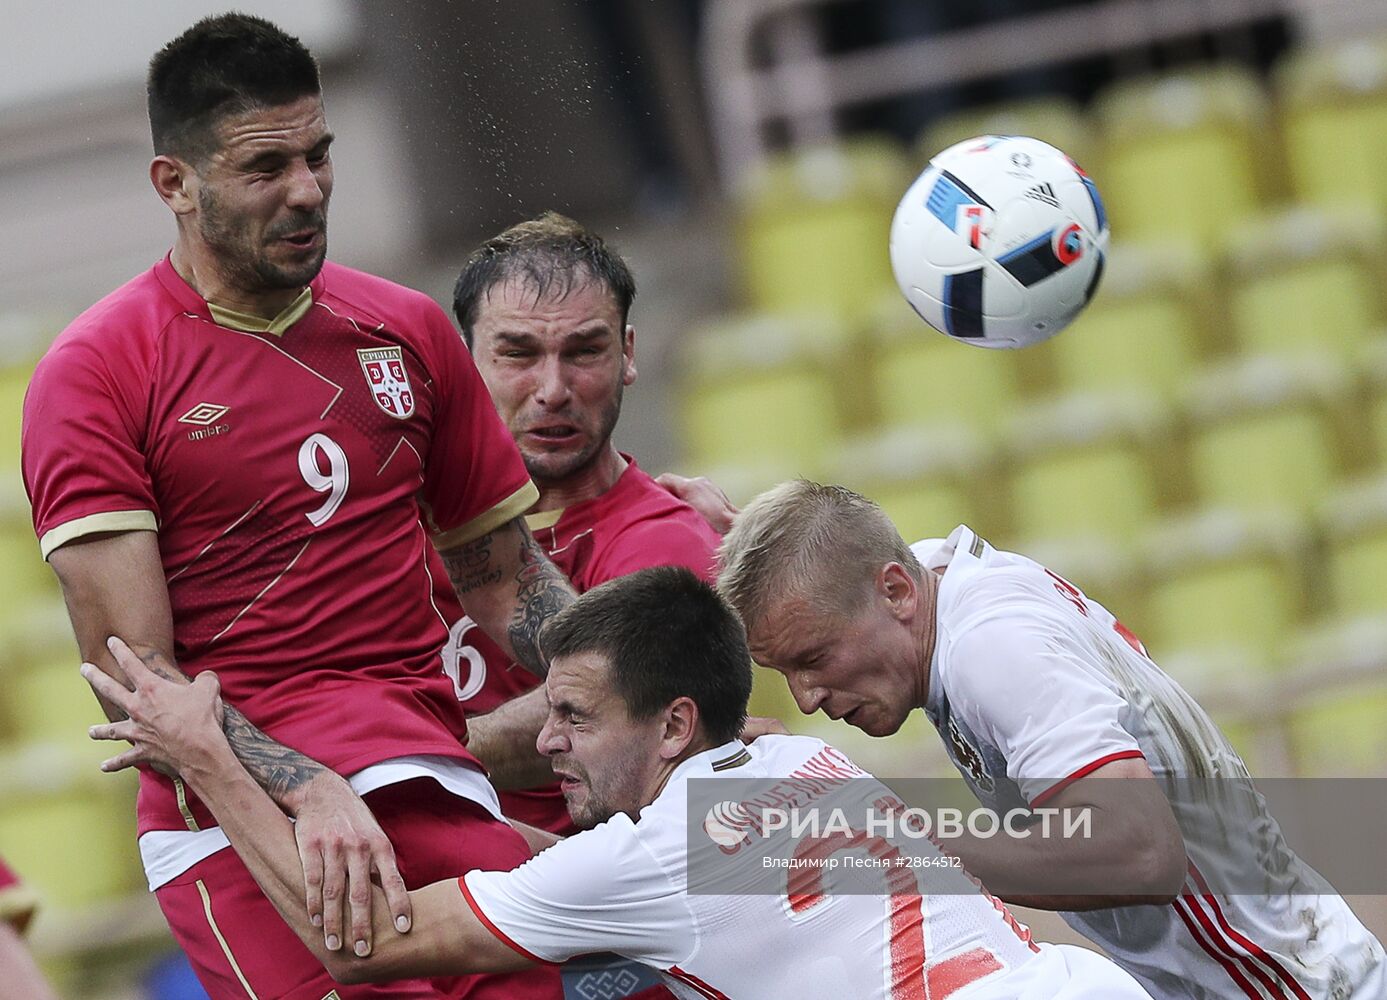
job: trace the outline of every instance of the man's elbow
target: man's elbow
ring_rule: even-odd
[[[1133,887],[1143,903],[1166,905],[1177,899],[1184,887],[1187,871],[1187,862],[1182,838],[1177,833],[1174,838],[1164,838],[1149,842],[1141,847],[1134,859],[1133,870],[1136,883]]]

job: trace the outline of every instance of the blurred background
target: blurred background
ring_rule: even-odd
[[[476,240],[550,207],[595,227],[630,258],[641,289],[633,311],[641,374],[617,437],[647,468],[713,476],[738,502],[793,474],[844,482],[880,500],[908,537],[942,536],[964,521],[998,545],[1039,557],[1116,612],[1223,723],[1258,776],[1387,776],[1387,5],[1367,0],[456,0],[241,2],[301,36],[322,61],[337,177],[331,225],[333,258],[421,288],[447,306],[458,265]],[[100,713],[75,671],[77,654],[53,578],[38,556],[18,471],[19,406],[34,364],[54,335],[84,307],[163,256],[174,226],[148,184],[143,68],[157,47],[221,4],[0,1],[0,409],[0,851],[44,900],[29,940],[66,996],[194,997],[140,874],[133,838],[133,781],[99,775],[84,730]],[[924,328],[895,290],[885,248],[894,203],[935,151],[983,133],[1030,134],[1063,147],[1093,175],[1108,202],[1114,239],[1106,279],[1089,311],[1056,340],[1024,352],[982,352]],[[949,768],[922,718],[888,741],[799,716],[778,684],[758,684],[756,708],[832,739],[885,777],[943,773]],[[1387,930],[1382,898],[1350,900],[1380,936]],[[1059,937],[1053,917],[1029,914],[1040,933]]]

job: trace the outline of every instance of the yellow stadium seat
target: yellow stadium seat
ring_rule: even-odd
[[[20,453],[19,444],[23,398],[34,369],[34,363],[13,363],[0,368],[0,428],[0,470],[4,470],[4,475],[18,474]]]
[[[100,774],[92,754],[78,754],[61,746],[38,744],[7,755],[0,762],[0,799],[6,806],[0,813],[0,853],[53,908],[71,909],[133,891],[142,885],[135,839],[134,771],[115,776]]]
[[[1331,611],[1337,617],[1371,615],[1387,615],[1387,475],[1357,483],[1333,495],[1321,509],[1320,528],[1325,542]]]
[[[1209,309],[1208,263],[1181,245],[1118,243],[1109,256],[1102,284],[1093,300],[1068,330],[1031,350],[1048,360],[1061,392],[1153,392],[1172,399],[1200,361],[1207,338],[1202,327]]]
[[[955,425],[963,422],[986,435],[995,434],[1017,408],[1023,392],[1024,366],[1038,360],[1028,352],[991,350],[960,343],[937,332],[921,321],[898,294],[893,294],[877,303],[871,326],[871,384],[879,421],[882,426]]]
[[[1285,653],[1285,639],[1304,616],[1306,598],[1304,576],[1308,546],[1306,534],[1295,519],[1273,514],[1248,515],[1230,510],[1203,511],[1160,524],[1146,535],[1142,543],[1148,581],[1143,618],[1138,629],[1158,664],[1166,651],[1245,649],[1253,654],[1253,664],[1262,671],[1276,672]]]
[[[822,318],[759,318],[732,321],[692,332],[685,360],[681,406],[690,460],[694,469],[724,465],[769,466],[790,469],[799,475],[819,475],[842,436],[846,403],[840,394],[845,366],[838,361],[845,337],[836,324]]]
[[[40,599],[58,594],[58,587],[56,577],[41,557],[39,546],[28,518],[11,510],[7,515],[0,515],[0,566],[5,567],[0,577],[0,608],[12,608],[21,606],[33,599]]]
[[[1063,151],[1092,173],[1096,143],[1092,128],[1077,104],[1065,97],[1045,96],[975,108],[945,116],[930,124],[920,136],[915,147],[917,161],[922,165],[944,149],[968,139],[986,135],[1010,135],[1027,136],[1042,140]]]
[[[1296,656],[1298,676],[1290,678],[1298,706],[1291,717],[1291,738],[1301,773],[1310,777],[1387,777],[1387,654],[1387,612],[1375,616],[1326,625],[1299,638]]]
[[[1342,358],[1352,357],[1384,322],[1381,259],[1387,248],[1382,225],[1370,215],[1301,208],[1258,218],[1230,232],[1228,257],[1233,284],[1228,303],[1233,341],[1245,353],[1320,354],[1328,352]]]
[[[1376,333],[1367,347],[1360,355],[1358,360],[1359,370],[1364,378],[1366,411],[1363,415],[1371,436],[1371,442],[1359,442],[1360,455],[1367,455],[1370,460],[1375,459],[1377,468],[1387,472],[1387,328]]]
[[[1093,105],[1104,133],[1103,173],[1096,178],[1108,205],[1114,233],[1121,238],[1173,238],[1205,243],[1216,242],[1230,225],[1254,212],[1264,201],[1270,183],[1263,177],[1257,147],[1270,123],[1268,104],[1256,76],[1249,71],[1225,66],[1117,83],[1098,97]]]
[[[985,534],[995,534],[995,511],[988,508],[984,494],[991,458],[980,438],[968,426],[898,428],[883,434],[848,441],[835,465],[835,480],[877,501],[908,543],[927,537],[944,537],[959,523],[967,523]]]
[[[1188,453],[1193,487],[1203,505],[1232,507],[1247,510],[1285,509],[1306,514],[1327,497],[1348,464],[1337,425],[1351,399],[1351,383],[1345,370],[1326,360],[1306,357],[1297,361],[1263,357],[1212,370],[1192,381],[1185,398],[1189,425]]]
[[[1329,48],[1296,50],[1279,66],[1276,75],[1288,161],[1296,193],[1301,198],[1323,204],[1370,207],[1387,216],[1387,126],[1387,39],[1360,39]]]
[[[1152,398],[1130,393],[1124,396],[1076,395],[1029,408],[1016,415],[1008,441],[1013,528],[1019,537],[1033,539],[1095,538],[1115,544],[1130,543],[1137,532],[1154,517],[1160,505],[1159,473],[1169,433],[1165,410]]]
[[[850,319],[894,284],[888,254],[889,227],[895,206],[913,175],[906,155],[893,141],[877,138],[863,138],[837,145],[786,154],[752,170],[739,186],[736,233],[739,267],[750,308],[765,312],[822,312]]]

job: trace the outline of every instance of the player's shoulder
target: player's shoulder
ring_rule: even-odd
[[[691,506],[673,495],[632,462],[625,471],[601,512],[602,531],[596,555],[597,561],[614,563],[614,575],[622,575],[647,566],[666,565],[685,565],[706,576],[711,575],[716,551],[720,538],[703,517]]]
[[[322,302],[330,308],[359,322],[364,320],[374,325],[384,324],[396,332],[407,333],[420,328],[416,325],[422,322],[434,323],[440,320],[447,326],[447,318],[439,304],[423,292],[376,275],[329,261],[324,263],[322,274]]]
[[[54,340],[40,362],[36,374],[63,372],[63,381],[71,377],[75,369],[97,369],[114,372],[124,368],[135,368],[157,355],[159,343],[172,322],[184,312],[182,306],[161,284],[153,268],[120,286],[75,317]]]

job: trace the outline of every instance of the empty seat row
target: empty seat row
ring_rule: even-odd
[[[935,122],[922,136],[913,157],[883,138],[860,139],[774,158],[740,179],[736,200],[738,255],[747,304],[756,311],[828,311],[848,317],[892,283],[885,249],[891,213],[915,170],[933,154],[960,140],[981,134],[1027,134],[1053,142],[1084,164],[1106,196],[1115,240],[1169,240],[1210,256],[1220,253],[1245,221],[1279,204],[1306,203],[1387,221],[1387,180],[1379,166],[1387,155],[1387,40],[1295,51],[1276,69],[1270,91],[1252,71],[1229,64],[1119,82],[1097,98],[1088,114],[1060,98],[1044,97],[964,112]]]

